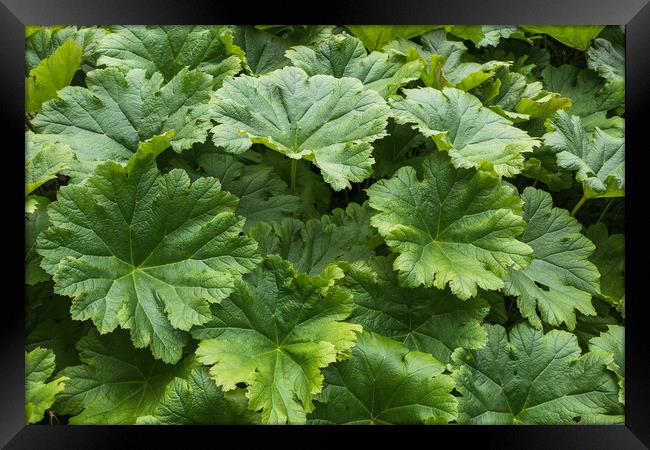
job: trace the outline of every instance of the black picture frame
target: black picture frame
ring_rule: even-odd
[[[645,264],[638,264],[645,250],[643,208],[643,152],[647,151],[647,131],[641,116],[649,101],[650,49],[650,0],[486,0],[479,2],[452,0],[425,0],[330,2],[320,5],[277,3],[244,6],[236,2],[147,0],[0,0],[0,29],[3,67],[1,71],[3,134],[16,142],[4,146],[6,186],[17,186],[5,190],[5,207],[12,229],[4,234],[5,240],[15,242],[16,250],[4,254],[5,267],[18,273],[14,276],[6,272],[3,307],[5,321],[0,329],[2,353],[0,357],[0,444],[10,449],[130,448],[153,442],[172,443],[176,437],[187,445],[198,445],[197,438],[224,444],[224,434],[243,432],[235,427],[215,427],[93,426],[26,426],[24,418],[24,307],[23,262],[17,259],[23,243],[11,236],[24,236],[24,223],[18,221],[23,210],[23,196],[18,191],[21,185],[20,149],[24,144],[24,25],[79,24],[311,23],[384,24],[609,24],[626,26],[626,138],[627,142],[626,249],[626,385],[625,426],[468,426],[456,425],[433,427],[351,427],[258,427],[238,442],[248,442],[252,439],[286,439],[286,433],[306,434],[295,441],[322,444],[340,442],[343,436],[358,436],[363,440],[394,438],[405,443],[417,438],[435,439],[436,445],[448,440],[458,445],[469,439],[477,440],[482,448],[625,449],[649,448],[650,443],[650,332],[644,312],[646,300],[641,294]],[[306,435],[314,433],[321,435],[317,440]]]

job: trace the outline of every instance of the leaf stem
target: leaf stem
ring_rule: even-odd
[[[586,202],[587,198],[583,194],[582,198],[580,200],[575,206],[572,210],[570,214],[571,216],[575,216],[575,215],[582,205]]]
[[[615,199],[616,198],[612,198],[607,204],[600,215],[596,223],[600,223],[602,219],[603,219],[605,214],[614,201]]]
[[[295,193],[296,184],[297,166],[297,159],[292,159],[291,162],[291,178],[290,193],[293,194]]]

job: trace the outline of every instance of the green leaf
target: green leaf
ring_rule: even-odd
[[[596,265],[600,274],[600,297],[612,304],[619,305],[625,297],[625,280],[624,276],[625,258],[625,236],[622,234],[613,234],[609,235],[605,224],[601,223],[597,223],[588,227],[585,235],[595,244],[596,249],[589,260]]]
[[[618,325],[609,325],[607,332],[599,334],[600,336],[592,338],[589,345],[590,350],[594,352],[604,352],[608,354],[613,358],[607,366],[611,371],[615,373],[619,381],[620,390],[619,391],[619,401],[624,404],[625,402],[625,390],[624,386],[625,378],[625,347],[624,343],[625,335],[625,327]]]
[[[512,176],[523,170],[524,158],[522,153],[529,152],[540,143],[520,129],[513,126],[511,122],[482,105],[475,96],[454,88],[444,88],[442,91],[430,88],[404,89],[406,97],[402,99],[391,99],[391,114],[398,123],[410,124],[424,135],[433,139],[439,150],[448,151],[455,168],[479,168],[491,171],[500,176]]]
[[[545,144],[557,152],[557,162],[559,166],[568,171],[576,171],[576,180],[582,182],[588,197],[605,196],[623,196],[625,187],[625,139],[614,137],[597,128],[593,137],[589,136],[581,122],[579,117],[572,116],[561,110],[551,124],[553,130],[543,136]]]
[[[462,42],[447,39],[446,31],[442,29],[428,32],[420,39],[421,45],[405,39],[400,38],[386,46],[385,50],[390,53],[395,53],[404,57],[408,60],[420,60],[426,65],[421,77],[426,86],[439,89],[446,86],[453,86],[463,90],[469,90],[483,83],[494,76],[499,68],[506,67],[509,63],[501,61],[478,62],[467,52],[467,48]]]
[[[196,352],[199,362],[211,366],[210,375],[224,391],[231,391],[239,383],[246,383],[250,410],[261,410],[264,423],[305,423],[307,413],[313,410],[312,396],[322,390],[323,376],[320,369],[347,355],[361,329],[359,325],[341,322],[349,316],[352,306],[352,296],[333,284],[344,275],[339,269],[332,268],[315,277],[300,274],[293,269],[292,265],[276,256],[269,256],[260,268],[246,277],[246,282],[236,281],[236,289],[227,301],[213,307],[214,320],[193,330],[194,337],[201,340]]]
[[[621,83],[613,83],[605,84],[601,78],[594,72],[588,69],[580,70],[570,65],[563,65],[558,68],[548,65],[542,71],[544,85],[547,90],[560,93],[564,97],[569,97],[572,103],[571,107],[565,110],[570,114],[580,116],[586,129],[591,131],[596,127],[610,131],[613,135],[623,136],[624,120],[619,116],[607,117],[606,112],[623,105],[625,92],[624,87]]]
[[[70,299],[53,293],[51,283],[42,283],[26,291],[25,341],[27,352],[39,347],[52,349],[56,355],[56,369],[60,370],[68,366],[80,364],[75,345],[80,338],[86,335],[91,327],[90,322],[83,322],[73,321],[70,315]]]
[[[371,224],[377,228],[392,251],[400,254],[394,262],[394,268],[399,271],[399,279],[406,287],[433,286],[442,290],[448,284],[455,295],[465,300],[477,294],[477,286],[489,291],[503,288],[503,279],[509,267],[516,269],[526,266],[532,258],[532,249],[516,238],[524,231],[525,223],[519,215],[522,203],[513,187],[501,183],[498,178],[486,172],[454,168],[446,154],[437,152],[423,162],[422,181],[418,180],[416,172],[412,167],[403,167],[389,180],[380,180],[368,189],[369,205],[381,212],[371,218]]]
[[[515,122],[519,122],[534,118],[545,118],[553,116],[557,110],[571,107],[571,102],[569,98],[560,96],[556,93],[545,91],[540,81],[529,82],[526,75],[515,71],[505,70],[499,70],[494,81],[483,84],[473,91],[482,99],[484,104],[497,113]]]
[[[221,123],[212,129],[214,143],[231,153],[242,153],[254,143],[260,143],[294,159],[307,159],[320,168],[324,178],[336,191],[351,187],[350,182],[359,182],[371,175],[371,166],[374,161],[371,155],[371,142],[385,135],[386,119],[388,108],[383,99],[374,91],[364,89],[360,81],[350,78],[336,78],[324,75],[309,76],[300,68],[288,67],[257,78],[244,75],[228,81],[217,91],[212,110],[216,121]]]
[[[519,271],[510,270],[505,289],[511,295],[518,296],[517,304],[523,316],[527,318],[534,327],[542,329],[542,321],[555,327],[564,322],[571,331],[576,326],[576,310],[588,316],[596,314],[591,302],[591,296],[599,293],[599,276],[598,269],[589,259],[595,248],[592,242],[581,234],[582,227],[576,219],[570,216],[567,210],[553,207],[551,194],[528,186],[523,192],[522,197],[524,201],[523,216],[528,225],[520,239],[530,245],[534,251],[534,258],[530,265]]]
[[[409,350],[406,346],[390,339],[374,333],[362,333],[352,351],[352,357],[326,370],[326,386],[318,398],[316,410],[310,416],[310,423],[317,424],[434,424],[445,424],[456,418],[457,399],[450,393],[454,386],[451,376],[442,374],[445,366],[427,353]]]
[[[600,76],[613,83],[624,83],[625,79],[625,49],[620,45],[611,42],[605,39],[599,38],[594,41],[593,46],[587,52],[587,57],[588,67],[598,72]]]
[[[29,132],[26,135],[25,174],[25,195],[28,195],[48,181],[56,178],[58,173],[62,173],[67,169],[75,162],[76,158],[71,148],[67,145],[54,142],[49,142],[45,140],[37,140],[35,133]]]
[[[34,285],[48,280],[49,276],[40,266],[42,258],[36,251],[36,243],[38,235],[50,225],[47,213],[47,207],[50,203],[48,198],[40,196],[30,196],[26,198],[31,202],[30,211],[25,211],[25,283],[29,285]]]
[[[330,210],[331,198],[333,194],[332,190],[328,184],[324,182],[320,175],[311,170],[311,165],[308,161],[290,159],[279,153],[263,147],[260,159],[262,163],[273,167],[275,171],[287,184],[291,183],[291,174],[293,162],[296,161],[296,175],[295,194],[303,201],[300,210],[300,215],[302,219],[319,218],[323,214]],[[245,153],[243,156],[251,153]]]
[[[163,76],[157,72],[148,79],[144,70],[134,69],[125,74],[116,67],[88,72],[86,79],[87,88],[76,86],[66,87],[58,92],[58,97],[45,103],[42,112],[31,122],[37,132],[51,135],[56,141],[69,145],[80,160],[86,161],[90,160],[126,162],[138,148],[140,142],[165,133],[170,130],[176,131],[170,142],[174,150],[179,152],[190,147],[195,143],[205,141],[210,123],[207,103],[211,90],[212,77],[200,71],[183,69],[172,79],[163,85]]]
[[[373,155],[376,161],[373,169],[375,178],[386,178],[390,177],[401,167],[408,165],[419,167],[428,153],[430,152],[428,147],[425,152],[418,151],[421,147],[425,146],[433,148],[432,142],[425,139],[423,135],[408,125],[397,124],[394,120],[390,120],[387,129],[387,136],[373,142]]]
[[[132,348],[127,332],[119,331],[102,336],[94,329],[77,343],[77,348],[80,353],[81,365],[67,367],[60,373],[69,378],[64,391],[58,397],[55,406],[56,413],[72,415],[69,424],[76,425],[89,424],[96,425],[100,424],[111,425],[134,424],[139,416],[153,413],[163,397],[167,385],[178,374],[182,372],[184,365],[169,365],[153,358],[149,352]]]
[[[227,297],[234,288],[234,281],[253,268],[260,259],[255,253],[256,245],[251,239],[240,236],[244,220],[233,213],[238,203],[236,197],[221,191],[218,179],[202,178],[191,184],[185,172],[177,169],[161,176],[151,154],[137,155],[124,167],[112,161],[98,167],[93,176],[81,184],[62,187],[58,193],[58,198],[48,210],[52,226],[40,234],[37,251],[43,256],[42,267],[54,277],[56,293],[73,297],[71,313],[75,320],[91,319],[102,335],[119,327],[131,330],[132,343],[138,348],[150,346],[154,356],[172,364],[179,360],[191,326],[207,322],[211,318],[209,304]]]
[[[573,178],[570,173],[558,170],[555,166],[553,169],[548,168],[548,153],[545,151],[539,155],[528,158],[524,164],[524,169],[520,175],[540,181],[546,184],[551,191],[559,191],[569,189],[573,184]],[[555,165],[555,156],[553,153],[553,165]],[[547,150],[547,147],[541,147]]]
[[[291,64],[290,60],[285,57],[285,53],[291,46],[302,45],[311,45],[331,34],[331,26],[309,25],[305,26],[290,26],[279,35],[251,26],[233,26],[234,41],[244,52],[245,56],[244,61],[248,72],[257,75],[261,75]]]
[[[474,349],[485,345],[486,333],[480,324],[490,309],[483,299],[476,297],[466,301],[461,301],[447,290],[440,290],[433,288],[405,288],[399,286],[396,274],[392,269],[392,258],[377,257],[367,261],[360,261],[343,267],[346,275],[339,284],[352,292],[354,300],[354,308],[349,320],[362,325],[365,330],[381,334],[401,342],[411,349],[432,354],[435,358],[444,363],[450,362],[452,352],[459,347]]]
[[[384,98],[394,94],[403,85],[411,81],[419,79],[423,64],[419,61],[406,62],[382,52],[372,52],[369,56],[361,41],[352,36],[343,33],[331,35],[313,48],[302,46],[293,47],[286,52],[286,57],[292,61],[293,65],[302,69],[310,76],[320,74],[331,75],[337,78],[348,77],[359,79],[365,87],[376,91]]]
[[[51,378],[55,368],[55,353],[51,350],[38,347],[28,353],[25,353],[25,370],[26,374],[25,389],[25,419],[28,424],[40,422],[43,418],[46,410],[50,409],[55,400],[55,396],[63,390],[68,377],[62,376],[48,382],[47,380]]]
[[[51,55],[43,60],[34,68],[30,70],[29,75],[25,82],[25,112],[39,112],[44,102],[55,97],[58,91],[64,87],[69,85],[74,75],[80,66],[82,54],[82,50],[73,39],[68,39]]]
[[[262,164],[250,164],[246,165],[240,162],[232,155],[212,154],[202,154],[198,158],[199,165],[208,176],[220,179],[222,190],[232,193],[240,199],[236,212],[246,218],[245,228],[250,227],[259,222],[272,221],[278,221],[297,212],[301,206],[300,197],[290,194],[289,187],[277,175],[272,167]]]
[[[498,325],[486,325],[488,333],[488,342],[485,348],[471,351],[461,350],[454,353],[454,360],[457,367],[453,373],[457,389],[463,395],[459,400],[459,423],[466,424],[543,424],[549,425],[572,424],[623,424],[623,409],[617,398],[618,387],[614,376],[607,371],[606,366],[611,360],[611,356],[596,352],[589,352],[582,355],[576,337],[565,331],[553,330],[546,334],[522,322],[514,326],[507,337],[505,329]]]
[[[346,209],[335,209],[332,216],[324,216],[320,219],[312,219],[305,222],[290,218],[277,223],[260,222],[248,232],[251,237],[258,241],[260,250],[264,255],[275,254],[291,262],[297,271],[317,276],[328,265],[340,261],[354,261],[374,256],[374,248],[381,244],[381,239],[370,225],[371,210],[366,204],[362,206],[351,202]]]
[[[82,62],[81,69],[85,72],[94,69],[95,52],[98,42],[104,35],[104,29],[100,27],[50,26],[38,26],[26,37],[25,44],[25,64],[26,76],[43,61],[49,57],[60,47],[67,41],[71,39],[82,49]]]
[[[522,25],[521,28],[528,32],[533,33],[546,34],[568,46],[585,52],[589,48],[591,41],[606,27],[603,25],[578,25],[572,26],[568,25],[542,26]]]
[[[259,424],[258,414],[247,411],[247,400],[243,390],[239,389],[225,393],[218,388],[215,383],[209,376],[209,370],[205,367],[196,367],[184,378],[177,377],[166,387],[164,395],[152,414],[138,417],[136,424],[161,425],[176,425],[180,424],[191,425]]]
[[[455,25],[447,27],[449,32],[449,33],[466,40],[472,41],[478,48],[490,46],[496,46],[502,38],[508,38],[517,32],[517,26],[501,25]]]
[[[239,47],[233,44],[233,36],[231,30],[224,26],[200,26],[178,25],[156,26],[149,25],[145,26],[113,26],[110,33],[101,40],[97,49],[99,65],[116,66],[126,69],[144,69],[148,78],[156,72],[160,72],[166,81],[173,79],[183,68],[196,69],[212,75],[213,87],[219,87],[224,79],[240,72],[243,53]]]
[[[386,44],[398,38],[409,39],[420,35],[430,30],[442,27],[441,25],[347,25],[346,28],[356,37],[362,42],[369,51],[381,50]]]

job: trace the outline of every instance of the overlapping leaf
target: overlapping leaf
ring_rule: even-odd
[[[453,355],[457,368],[453,373],[457,388],[463,396],[459,399],[459,422],[473,424],[544,424],[548,425],[571,424],[619,424],[623,422],[623,407],[618,401],[618,387],[614,376],[605,368],[612,360],[612,356],[599,352],[582,353],[575,336],[565,331],[553,330],[546,334],[524,323],[514,326],[508,336],[504,328],[498,325],[486,325],[488,332],[488,343],[484,349],[467,351],[459,350]]]
[[[581,226],[566,210],[553,207],[551,195],[544,191],[529,187],[524,190],[522,197],[524,201],[523,218],[528,224],[520,239],[534,249],[534,259],[525,269],[517,271],[511,270],[508,277],[507,290],[510,294],[518,296],[518,305],[522,315],[528,319],[533,326],[541,329],[543,321],[556,327],[564,323],[572,330],[576,324],[576,311],[589,315],[597,314],[591,303],[591,296],[599,294],[599,271],[589,259],[595,248],[592,242],[581,234]]]
[[[254,143],[261,143],[294,159],[304,158],[312,162],[321,169],[324,178],[336,191],[350,186],[350,182],[360,182],[371,174],[372,159],[370,142],[385,135],[387,107],[383,99],[375,92],[364,88],[360,81],[352,78],[336,78],[324,75],[309,76],[300,68],[288,67],[257,78],[244,75],[228,81],[217,91],[213,109],[214,118],[220,124],[212,129],[214,143],[232,153],[242,153]]]
[[[318,398],[316,410],[310,416],[310,424],[445,424],[456,418],[457,399],[450,393],[454,386],[451,376],[443,374],[445,366],[429,354],[417,351],[411,351],[402,344],[377,334],[364,332],[360,335],[349,359],[339,363],[334,367],[326,369],[326,386]]]
[[[140,416],[137,420],[137,424],[162,425],[168,424],[209,425],[242,424],[259,423],[258,414],[247,410],[247,400],[242,389],[238,389],[225,393],[219,389],[210,377],[207,367],[196,367],[184,378],[177,377],[167,385],[163,396],[151,415]]]
[[[36,423],[40,421],[44,418],[45,411],[51,407],[55,400],[55,396],[62,391],[68,378],[64,376],[60,376],[53,380],[49,381],[55,369],[55,353],[51,350],[38,347],[25,354],[25,419],[28,424]]]
[[[437,152],[423,162],[421,182],[412,167],[402,167],[390,180],[380,180],[368,189],[369,205],[381,212],[371,218],[371,224],[377,228],[393,252],[400,253],[394,263],[394,268],[399,271],[400,280],[408,287],[433,286],[443,290],[447,284],[453,293],[462,299],[467,299],[477,294],[477,288],[495,290],[504,287],[502,279],[509,268],[518,269],[526,266],[532,258],[532,249],[516,238],[524,231],[525,223],[519,215],[522,203],[513,188],[503,184],[493,175],[480,171],[454,168],[446,154]]]
[[[94,175],[83,184],[66,186],[59,190],[58,199],[50,208],[49,215],[52,226],[40,234],[37,251],[43,256],[42,267],[54,277],[56,293],[73,297],[71,313],[76,320],[91,319],[101,333],[107,333],[119,326],[130,330],[133,343],[137,348],[150,347],[155,357],[171,363],[179,360],[191,326],[206,322],[211,318],[209,304],[225,298],[234,288],[234,282],[240,275],[252,269],[259,260],[255,253],[256,243],[240,235],[244,221],[233,213],[238,203],[236,197],[220,190],[219,180],[205,177],[191,183],[183,171],[177,169],[161,176],[151,154],[137,155],[125,167],[111,161],[98,167]]]
[[[411,349],[432,354],[435,358],[444,363],[450,362],[452,352],[459,347],[473,349],[485,345],[486,334],[480,323],[488,313],[489,307],[486,301],[477,297],[462,302],[447,290],[440,290],[433,288],[405,288],[399,286],[396,274],[392,269],[392,258],[378,257],[367,261],[361,261],[345,267],[346,277],[339,283],[353,294],[354,306],[350,320],[363,326],[364,330],[381,334],[401,342]]]
[[[219,87],[224,79],[233,75],[240,71],[243,54],[240,48],[233,44],[233,36],[231,30],[224,26],[200,26],[176,25],[156,26],[149,25],[145,26],[111,26],[111,32],[100,41],[97,49],[98,57],[97,63],[101,65],[122,67],[126,69],[144,69],[148,78],[157,72],[162,74],[166,82],[172,79],[184,68],[197,69],[211,75],[213,86]]]
[[[411,41],[400,38],[386,46],[385,51],[403,55],[407,60],[421,59],[425,65],[421,77],[426,86],[433,87],[439,89],[446,86],[451,86],[464,90],[469,90],[481,84],[495,75],[497,69],[507,66],[507,62],[495,60],[484,62],[477,62],[467,53],[467,48],[462,42],[448,39],[445,30],[439,29],[428,32],[420,38],[421,44],[417,44]]]
[[[548,133],[544,137],[545,144],[557,152],[557,162],[559,166],[567,170],[576,172],[576,180],[582,182],[588,197],[599,197],[620,196],[624,195],[625,183],[625,139],[614,137],[596,127],[593,137],[588,134],[577,116],[572,116],[561,110],[551,124],[554,130]]]
[[[539,142],[520,129],[513,126],[510,121],[483,106],[475,96],[454,88],[445,88],[441,91],[431,88],[405,89],[406,95],[404,99],[391,100],[391,114],[398,123],[411,124],[425,136],[433,138],[439,150],[448,151],[454,166],[458,168],[480,168],[492,171],[499,175],[512,176],[523,170],[524,157],[522,153],[531,151]]]
[[[619,381],[620,390],[619,393],[619,399],[621,403],[625,403],[625,352],[625,347],[624,343],[625,337],[625,330],[623,326],[617,325],[608,325],[608,331],[600,334],[600,336],[592,338],[589,345],[589,349],[594,352],[604,352],[612,356],[612,360],[608,363],[607,367],[616,374]]]
[[[140,142],[173,129],[174,135],[170,142],[175,151],[181,151],[195,143],[205,141],[210,123],[207,103],[213,77],[200,71],[183,69],[165,84],[162,76],[158,71],[147,79],[145,70],[135,69],[125,73],[114,67],[87,73],[86,87],[70,86],[58,91],[58,97],[45,103],[41,112],[32,122],[37,132],[51,135],[56,141],[69,145],[80,160],[111,160],[121,162],[126,162],[137,149]]]
[[[362,329],[359,325],[342,322],[352,311],[352,299],[350,294],[333,284],[344,275],[339,269],[331,268],[314,277],[296,273],[291,264],[276,256],[269,256],[260,268],[236,284],[236,289],[227,301],[213,307],[214,320],[194,330],[193,335],[201,341],[196,352],[199,362],[211,366],[210,375],[224,391],[231,391],[239,383],[245,383],[250,410],[262,412],[263,423],[304,423],[307,414],[315,408],[311,397],[321,391],[323,380],[321,369],[345,356],[354,344],[357,332]]]
[[[234,156],[217,154],[206,154],[198,156],[198,162],[206,175],[220,179],[222,190],[232,193],[240,199],[236,212],[246,218],[246,227],[253,226],[256,222],[269,221],[279,221],[297,212],[301,206],[300,198],[291,194],[286,183],[282,181],[271,167],[261,164],[252,164],[246,165],[238,161]]]
[[[69,378],[62,393],[58,397],[55,406],[56,413],[73,415],[70,424],[96,424],[113,425],[134,424],[139,416],[153,414],[165,393],[165,387],[176,375],[181,374],[186,370],[184,364],[170,365],[154,359],[148,351],[135,349],[129,340],[128,333],[120,330],[106,335],[100,335],[96,330],[92,331],[78,342],[77,347],[80,353],[81,365],[67,367],[60,374]]]
[[[37,112],[41,110],[42,103],[56,96],[57,91],[70,84],[75,73],[79,69],[82,56],[82,48],[78,46],[74,40],[70,38],[54,51],[54,53],[41,61],[37,66],[30,70],[29,75],[25,83],[25,112]]]
[[[338,261],[346,261],[350,262],[367,258],[373,255],[373,251],[381,242],[375,230],[370,225],[371,210],[366,204],[362,206],[351,202],[346,209],[335,209],[330,216],[324,216],[320,219],[312,219],[305,222],[289,218],[277,223],[260,222],[249,231],[249,235],[259,242],[260,251],[264,254],[276,254],[291,262],[297,270],[316,276],[327,266]]]
[[[625,292],[625,280],[624,276],[625,262],[625,236],[622,234],[614,234],[608,235],[607,227],[602,223],[597,223],[589,227],[586,232],[586,236],[593,242],[596,248],[590,259],[596,266],[600,274],[600,297],[618,306],[624,300]]]
[[[319,74],[330,75],[338,78],[345,77],[350,77],[358,79],[368,88],[376,91],[383,97],[387,97],[395,93],[402,85],[419,78],[423,65],[419,60],[406,62],[398,58],[392,57],[386,53],[376,51],[368,54],[360,41],[352,36],[342,33],[343,34],[332,35],[313,48],[302,46],[293,47],[287,51],[286,56],[292,61],[293,65],[302,69],[310,76]]]

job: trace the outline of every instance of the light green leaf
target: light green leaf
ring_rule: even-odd
[[[316,410],[310,416],[310,424],[403,424],[407,425],[420,424],[444,424],[456,419],[457,399],[450,393],[454,386],[451,376],[442,374],[445,366],[429,354],[417,351],[410,351],[406,346],[390,339],[374,333],[364,333],[359,336],[351,358],[326,369],[326,387],[318,397]]]
[[[67,367],[60,373],[69,378],[64,390],[58,397],[55,406],[56,413],[72,415],[69,424],[76,425],[91,424],[117,425],[134,424],[139,416],[153,413],[163,397],[166,385],[184,370],[185,364],[169,365],[153,358],[149,352],[133,348],[126,331],[118,331],[102,336],[94,329],[77,343],[77,348],[80,353],[81,365]]]
[[[136,424],[161,425],[215,425],[238,424],[252,424],[259,423],[259,418],[257,414],[247,410],[247,401],[243,389],[237,389],[225,393],[218,388],[215,383],[209,376],[209,370],[205,367],[196,367],[184,378],[177,377],[167,386],[159,404],[155,407],[153,414],[138,417]]]
[[[346,28],[356,37],[362,41],[366,48],[370,51],[380,50],[388,43],[398,38],[409,39],[420,35],[430,30],[442,27],[442,25],[347,25]]]
[[[614,135],[623,136],[624,120],[619,116],[606,117],[607,111],[624,105],[624,99],[625,91],[622,83],[611,83],[605,84],[601,78],[594,72],[588,69],[580,70],[570,65],[563,65],[557,68],[549,65],[542,70],[542,74],[544,85],[547,90],[560,93],[564,97],[569,97],[572,103],[571,107],[566,110],[568,114],[580,116],[586,129],[591,131],[598,127],[609,132]]]
[[[399,271],[399,279],[406,287],[432,286],[442,290],[448,284],[455,295],[465,300],[477,294],[477,286],[487,290],[501,289],[508,268],[521,269],[532,260],[532,249],[516,238],[524,231],[525,223],[519,215],[522,203],[513,187],[501,183],[497,177],[486,172],[454,168],[446,154],[437,152],[423,162],[421,182],[412,167],[403,167],[389,180],[380,180],[368,189],[369,205],[381,212],[371,218],[371,224],[377,228],[392,251],[400,254],[394,262],[394,268]]]
[[[616,374],[619,381],[620,390],[619,391],[619,401],[624,404],[625,402],[625,390],[624,386],[625,378],[625,347],[624,343],[625,339],[625,327],[618,325],[608,325],[608,331],[600,334],[600,336],[592,338],[589,345],[589,349],[594,352],[604,352],[612,356],[613,358],[607,367]]]
[[[87,88],[76,86],[66,87],[58,92],[58,97],[45,103],[42,111],[32,122],[36,132],[50,134],[52,139],[70,146],[79,160],[88,161],[92,160],[126,162],[137,149],[140,143],[156,135],[162,135],[171,130],[176,131],[170,142],[174,150],[179,152],[190,147],[195,143],[205,141],[210,123],[207,104],[211,90],[212,77],[200,71],[183,69],[172,79],[163,85],[163,76],[157,72],[148,79],[144,70],[134,69],[125,74],[116,67],[88,72],[86,79]]]
[[[402,99],[391,99],[391,114],[398,123],[411,124],[425,136],[433,138],[439,150],[448,151],[454,166],[458,168],[479,168],[491,171],[500,176],[512,176],[523,170],[524,160],[522,153],[531,151],[539,142],[520,129],[513,126],[511,122],[482,105],[475,96],[454,88],[444,88],[442,91],[430,88],[404,89],[406,97]]]
[[[443,363],[450,363],[452,351],[459,347],[474,349],[485,345],[486,333],[480,324],[489,311],[489,306],[483,299],[476,297],[463,302],[446,290],[440,290],[433,288],[405,288],[399,286],[396,274],[392,269],[392,258],[377,257],[367,261],[360,261],[343,267],[346,275],[340,284],[353,294],[354,308],[349,320],[363,326],[364,330],[375,332],[401,342],[411,349],[432,354],[437,359]]]
[[[365,87],[376,91],[385,98],[396,93],[399,88],[410,81],[419,79],[423,64],[419,61],[406,62],[382,52],[372,52],[369,56],[360,40],[345,33],[331,35],[325,40],[316,45],[314,49],[304,46],[293,47],[286,52],[286,57],[292,61],[293,65],[302,69],[310,76],[320,74],[331,75],[337,78],[348,77],[359,79]]]
[[[291,262],[298,271],[312,275],[317,275],[329,265],[338,261],[353,261],[374,256],[374,248],[381,244],[381,239],[370,225],[371,210],[365,204],[361,206],[355,203],[350,203],[345,210],[336,208],[331,216],[324,216],[320,219],[313,219],[303,222],[289,217],[278,223],[260,222],[248,231],[249,235],[258,241],[260,250],[264,255],[275,254]]]
[[[623,196],[625,187],[625,139],[614,137],[597,128],[593,137],[589,136],[581,122],[579,117],[572,116],[561,110],[551,124],[553,130],[543,136],[544,143],[557,152],[557,162],[559,166],[568,171],[576,171],[576,180],[582,182],[588,197],[609,196]]]
[[[581,234],[582,225],[564,209],[554,208],[551,194],[528,186],[523,192],[522,197],[524,201],[523,218],[528,225],[520,239],[534,249],[534,258],[530,265],[521,270],[510,270],[506,285],[508,294],[518,296],[517,304],[523,316],[527,318],[534,327],[542,329],[542,321],[555,327],[564,322],[570,330],[574,330],[576,323],[576,310],[588,316],[597,314],[591,303],[591,296],[599,294],[599,276],[598,269],[589,259],[595,248],[591,241]]]
[[[40,26],[31,29],[34,31],[26,37],[25,44],[25,65],[26,75],[44,60],[49,57],[70,38],[82,49],[82,60],[81,69],[85,72],[94,69],[95,53],[98,41],[104,36],[104,29],[100,27],[54,26]]]
[[[57,199],[48,210],[52,227],[41,233],[37,244],[39,253],[43,256],[42,267],[54,277],[56,293],[73,297],[71,313],[75,320],[91,319],[102,335],[119,327],[131,330],[131,337],[136,348],[150,347],[154,356],[172,364],[179,360],[191,326],[207,322],[211,318],[209,304],[227,297],[234,288],[234,281],[253,268],[260,259],[255,253],[256,243],[240,235],[244,221],[233,213],[238,203],[236,197],[220,190],[219,181],[213,178],[202,178],[191,184],[186,173],[178,169],[161,176],[151,154],[138,155],[125,167],[111,161],[98,167],[93,175],[82,184],[65,186],[59,190]]]
[[[461,349],[454,353],[455,368],[453,375],[456,385],[462,396],[459,400],[459,422],[463,424],[537,424],[542,425],[579,424],[623,424],[623,407],[617,400],[618,388],[614,375],[607,371],[606,366],[611,360],[611,356],[598,352],[589,352],[582,355],[576,337],[566,331],[552,330],[546,334],[523,323],[514,326],[507,337],[505,329],[498,325],[486,325],[488,333],[488,343],[484,349],[467,351]]]
[[[240,71],[243,53],[239,47],[233,44],[233,36],[231,30],[224,26],[200,26],[178,25],[156,26],[148,25],[144,26],[111,26],[111,33],[106,35],[100,42],[97,49],[98,56],[97,65],[116,66],[129,70],[135,68],[145,70],[148,78],[156,72],[160,72],[166,81],[173,79],[183,68],[196,69],[212,75],[213,87],[219,87],[224,78],[230,77]]]
[[[341,322],[351,314],[352,296],[333,284],[344,275],[339,269],[332,268],[315,277],[300,274],[293,269],[292,265],[276,256],[269,256],[260,268],[246,277],[246,282],[236,281],[236,289],[227,301],[213,307],[214,320],[193,330],[193,336],[201,341],[196,352],[199,362],[211,366],[210,375],[224,391],[231,391],[239,383],[246,383],[250,411],[261,411],[264,424],[305,423],[307,413],[313,411],[312,395],[321,392],[323,380],[321,369],[347,355],[361,329],[359,325]]]
[[[25,419],[28,424],[40,422],[43,418],[46,410],[50,409],[55,400],[55,396],[63,390],[68,377],[62,376],[48,382],[55,370],[55,353],[51,350],[38,347],[28,353],[25,351],[25,370],[26,374],[25,387]]]
[[[625,280],[624,276],[625,260],[625,236],[622,234],[613,234],[608,236],[608,232],[604,223],[598,223],[587,227],[586,235],[595,245],[596,249],[589,260],[596,265],[600,274],[600,297],[612,304],[618,305],[623,301],[625,293]]]
[[[324,178],[336,191],[350,186],[350,182],[359,182],[371,175],[371,166],[374,161],[371,155],[372,147],[369,143],[385,135],[386,119],[388,108],[383,99],[374,91],[364,89],[360,81],[352,78],[336,78],[325,75],[310,77],[301,69],[294,67],[287,67],[257,78],[244,75],[225,82],[223,87],[217,91],[212,110],[216,121],[221,123],[212,129],[214,143],[232,153],[242,153],[254,143],[261,143],[293,159],[307,159],[320,168]]]
[[[444,29],[430,31],[421,37],[421,45],[405,39],[398,39],[386,46],[385,51],[403,56],[408,60],[422,60],[426,67],[422,73],[422,79],[427,86],[439,89],[446,86],[453,86],[463,90],[469,90],[481,84],[494,76],[498,69],[509,65],[508,62],[494,60],[485,62],[477,62],[467,51],[467,47],[461,42],[448,39]]]
[[[25,195],[29,194],[48,181],[57,177],[57,174],[64,172],[77,160],[72,150],[68,145],[36,139],[33,132],[26,133],[25,176]]]
[[[604,25],[566,25],[542,26],[522,25],[521,28],[528,32],[533,33],[545,34],[550,36],[562,43],[570,47],[583,51],[588,49],[591,42],[605,27]]]
[[[246,218],[245,228],[250,227],[259,222],[267,222],[278,221],[297,212],[301,206],[301,201],[299,197],[290,194],[289,187],[277,175],[272,167],[262,164],[250,164],[246,165],[238,161],[235,156],[212,153],[200,155],[198,159],[199,165],[208,176],[220,179],[222,190],[232,193],[240,199],[236,212]]]
[[[74,75],[80,66],[82,54],[82,48],[78,46],[73,39],[68,39],[51,55],[43,60],[34,68],[30,70],[29,75],[25,82],[25,112],[39,112],[44,102],[55,97],[58,91],[64,87],[69,85]]]
[[[587,52],[587,59],[588,67],[598,72],[600,76],[613,83],[624,83],[625,79],[625,49],[620,45],[611,42],[605,39],[599,38],[594,41],[593,46]]]

